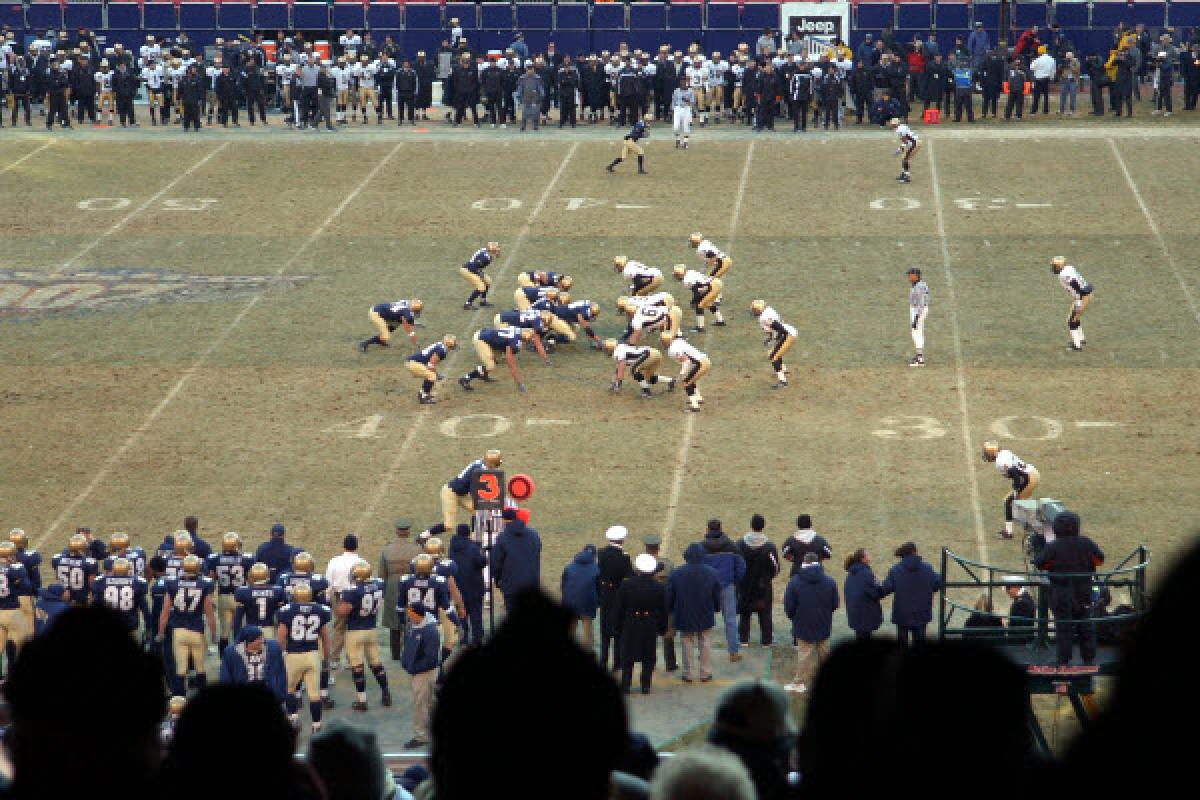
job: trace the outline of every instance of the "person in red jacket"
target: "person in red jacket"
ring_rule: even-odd
[[[1040,43],[1037,34],[1037,26],[1031,26],[1020,34],[1014,49],[1014,55],[1018,57],[1030,57],[1035,54]]]
[[[923,43],[918,35],[904,56],[909,78],[908,97],[910,102],[916,98],[923,95],[925,72],[925,60]]]

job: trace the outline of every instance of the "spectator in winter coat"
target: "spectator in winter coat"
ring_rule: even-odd
[[[287,675],[281,648],[274,637],[266,638],[261,628],[254,625],[247,625],[240,630],[235,644],[226,648],[221,657],[221,662],[219,682],[229,684],[259,683],[271,691],[281,704],[284,700],[287,689]],[[251,674],[252,667],[255,674]]]
[[[1080,535],[1080,517],[1072,512],[1063,512],[1056,517],[1053,524],[1055,539],[1047,544],[1036,559],[1036,567],[1050,573],[1051,595],[1050,606],[1055,616],[1057,665],[1064,666],[1070,663],[1074,641],[1078,638],[1081,657],[1085,665],[1094,664],[1096,655],[1096,629],[1091,620],[1093,603],[1090,574],[1104,562],[1104,554],[1091,539]]]
[[[922,95],[923,106],[926,110],[932,107],[936,109],[940,107],[946,90],[948,70],[939,54],[933,58],[932,63],[927,64],[926,69],[924,93]]]
[[[918,35],[904,57],[908,76],[908,90],[907,97],[910,102],[915,99],[923,96],[926,76],[926,59],[922,42]]]
[[[1016,43],[1013,54],[1018,58],[1024,57],[1028,58],[1035,54],[1040,43],[1037,34],[1037,26],[1035,25],[1028,28],[1020,34]]]
[[[993,613],[992,606],[988,593],[984,591],[975,603],[973,612],[967,617],[963,627],[969,631],[968,635],[995,637],[1003,636],[1003,620]]]
[[[487,559],[479,545],[470,539],[470,525],[459,523],[449,544],[446,556],[457,565],[456,583],[466,611],[464,639],[472,645],[482,644],[484,634],[482,612],[486,588],[484,578],[484,570],[487,565]]]
[[[985,58],[991,49],[990,39],[982,23],[977,21],[967,40],[967,49],[970,55],[972,67],[976,69],[980,68]]]
[[[1036,605],[1032,596],[1023,584],[1021,576],[1010,576],[1005,579],[1005,592],[1011,600],[1008,616],[1008,631],[1009,639],[1017,641],[1028,641],[1032,636],[1037,614]]]
[[[847,557],[844,567],[847,573],[843,588],[848,624],[859,640],[870,639],[872,635],[882,624],[882,611],[880,603],[882,591],[871,569],[869,554],[860,547]]]
[[[721,582],[716,570],[705,564],[705,547],[697,542],[689,545],[684,554],[685,564],[672,570],[667,580],[667,605],[675,629],[682,640],[683,656],[681,677],[686,683],[696,679],[707,681],[712,679],[711,662],[711,649],[712,631],[715,626],[715,612],[721,609]],[[699,652],[698,671],[695,660],[697,648]]]
[[[38,593],[34,613],[34,635],[40,635],[69,607],[68,598],[68,592],[64,585],[56,582],[43,587]]]
[[[507,608],[518,592],[528,588],[536,588],[540,581],[541,542],[536,530],[526,526],[525,522],[528,518],[528,511],[505,508],[501,516],[508,522],[497,538],[492,550],[492,575],[504,598]]]
[[[924,641],[928,623],[932,620],[932,602],[934,593],[941,587],[941,579],[931,567],[921,559],[913,542],[906,542],[896,550],[895,555],[899,562],[890,569],[882,585],[882,597],[895,593],[890,620],[896,626],[898,637],[903,644],[910,644]]]
[[[832,551],[827,541],[813,530],[810,514],[802,514],[797,517],[797,531],[786,539],[782,549],[782,557],[791,563],[790,575],[794,575],[801,569],[805,555],[810,552],[815,553],[820,561],[825,561],[832,557]]]
[[[886,127],[888,120],[892,118],[901,117],[902,109],[900,103],[892,97],[889,90],[884,89],[877,100],[871,106],[869,116],[870,122],[881,127]]]
[[[738,632],[740,645],[749,644],[749,635],[752,618],[757,614],[762,646],[770,646],[773,639],[772,610],[773,601],[772,582],[780,570],[779,558],[774,544],[769,541],[764,533],[765,519],[756,513],[751,520],[751,531],[745,534],[736,547],[747,565],[745,575],[738,585],[737,594],[739,619]]]
[[[855,63],[864,67],[868,67],[872,65],[873,61],[873,52],[875,49],[875,44],[871,33],[866,33],[863,41],[858,47],[855,54]]]
[[[737,632],[736,607],[737,609],[736,587],[745,575],[746,565],[744,560],[733,543],[721,529],[721,522],[717,519],[710,519],[708,524],[703,543],[705,551],[704,562],[716,570],[721,582],[721,610],[730,661],[735,662],[742,660]]]
[[[581,622],[583,632],[581,644],[587,652],[591,652],[594,644],[593,623],[599,604],[597,585],[599,570],[596,560],[596,548],[588,543],[564,569],[561,578],[561,591],[562,603],[572,614],[572,632],[577,635]]]
[[[801,693],[809,690],[818,665],[828,656],[828,641],[832,632],[832,618],[839,605],[838,591],[835,581],[823,573],[818,556],[814,553],[806,553],[800,572],[792,576],[785,591],[784,600],[785,613],[792,622],[792,632],[797,650],[795,671],[793,681],[784,687],[787,691]]]

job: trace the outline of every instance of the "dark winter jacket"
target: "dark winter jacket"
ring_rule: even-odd
[[[1058,614],[1073,606],[1076,610],[1090,606],[1092,586],[1090,575],[1104,562],[1104,555],[1092,540],[1075,532],[1060,533],[1056,526],[1056,538],[1047,544],[1038,556],[1035,566],[1049,573],[1049,579],[1052,587],[1051,606]]]
[[[451,537],[447,552],[448,556],[457,566],[456,584],[465,602],[482,599],[485,593],[485,585],[483,577],[483,570],[487,564],[487,558],[483,553],[478,543],[471,540],[469,536],[457,534]]]
[[[784,608],[786,616],[792,621],[792,634],[797,640],[812,643],[828,640],[831,636],[833,613],[839,608],[839,597],[836,582],[824,573],[819,564],[804,567],[790,579],[784,595]]]
[[[871,569],[867,564],[856,562],[850,566],[844,584],[844,594],[849,627],[856,632],[873,632],[881,626],[883,620],[880,599],[882,591]]]
[[[536,587],[540,581],[540,567],[541,543],[537,531],[518,520],[509,521],[497,538],[492,551],[492,574],[497,585],[505,596],[511,596],[525,588]]]
[[[421,674],[438,668],[441,656],[441,646],[438,622],[432,614],[427,613],[422,621],[414,625],[410,618],[405,635],[401,661],[403,669],[411,675]]]
[[[264,640],[264,654],[263,685],[271,691],[279,701],[283,702],[286,694],[287,680],[286,669],[280,645],[271,635],[265,635]],[[229,684],[244,684],[248,682],[248,672],[245,656],[245,642],[253,638],[248,625],[236,644],[227,647],[221,657],[219,682]]]
[[[65,588],[62,583],[51,583],[40,590],[36,601],[34,615],[35,635],[40,635],[70,606],[63,599]]]
[[[599,602],[597,583],[599,575],[595,547],[587,544],[574,558],[572,562],[565,567],[562,573],[560,590],[563,605],[577,617],[595,618]]]
[[[894,593],[891,621],[894,625],[905,627],[923,627],[932,620],[932,602],[934,593],[941,587],[941,579],[933,569],[916,554],[911,554],[904,557],[890,569],[882,585],[883,596]]]
[[[774,544],[761,533],[747,533],[736,545],[746,565],[746,571],[743,578],[737,585],[738,612],[743,613],[760,610],[767,607],[770,603],[772,592],[772,582],[780,570],[779,558]]]
[[[671,571],[667,583],[667,606],[672,615],[675,629],[681,633],[694,633],[712,629],[715,625],[715,612],[721,608],[721,582],[716,570],[705,564],[705,549],[700,543],[692,543],[685,549],[684,564]]]
[[[703,546],[705,552],[704,562],[716,571],[720,579],[722,588],[739,583],[744,577],[746,570],[746,563],[731,540],[723,533],[719,531],[710,531],[705,534]]]

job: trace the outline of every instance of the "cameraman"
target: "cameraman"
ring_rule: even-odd
[[[1095,664],[1097,638],[1095,626],[1092,620],[1092,588],[1091,575],[1104,561],[1104,554],[1093,541],[1080,535],[1080,517],[1072,512],[1062,512],[1053,521],[1055,539],[1047,544],[1036,559],[1035,567],[1048,573],[1051,586],[1051,608],[1054,614],[1056,630],[1057,666],[1065,666],[1070,663],[1074,641],[1078,637],[1081,657],[1085,665]]]
[[[1084,70],[1089,78],[1090,93],[1092,109],[1090,115],[1104,116],[1103,88],[1108,85],[1109,80],[1102,61],[1098,55],[1092,54],[1085,57]]]

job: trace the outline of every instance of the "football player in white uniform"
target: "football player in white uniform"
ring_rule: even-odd
[[[708,240],[704,238],[703,234],[697,232],[689,235],[689,245],[695,249],[709,271],[709,277],[723,278],[733,263],[727,255]]]
[[[163,104],[163,84],[166,76],[162,65],[158,63],[153,55],[148,55],[143,58],[143,66],[140,73],[140,78],[146,89],[150,116],[153,127],[158,125],[160,113],[164,125],[169,124],[169,116],[168,111]],[[143,53],[147,51],[147,47],[142,47]]]
[[[719,123],[722,111],[724,96],[725,75],[729,68],[729,63],[722,58],[719,51],[713,51],[709,66],[709,78],[707,86],[706,112],[712,111],[714,124]]]
[[[916,367],[921,367],[925,365],[923,354],[924,344],[924,328],[929,310],[928,287],[921,277],[921,270],[916,267],[910,267],[905,273],[909,283],[909,296],[910,330],[915,351],[915,355],[909,362],[909,366]]]
[[[681,336],[682,310],[675,305],[670,295],[666,292],[646,297],[622,297],[617,299],[617,308],[631,318],[621,339],[636,345],[639,341],[642,331],[661,329],[675,337]]]
[[[356,68],[355,75],[358,87],[358,102],[362,112],[362,124],[366,125],[368,121],[368,111],[373,110],[378,103],[378,98],[376,86],[376,74],[378,70],[378,64],[370,62],[368,56],[362,55]],[[377,124],[382,124],[381,118]]]
[[[759,325],[766,335],[764,346],[770,347],[769,360],[775,372],[777,380],[772,389],[787,388],[787,368],[783,361],[783,354],[793,345],[798,331],[792,326],[783,322],[779,314],[762,299],[752,301],[751,311],[758,319]]]
[[[1009,450],[1000,448],[998,443],[994,441],[984,442],[982,457],[985,462],[994,463],[997,472],[1009,479],[1012,484],[1012,490],[1005,496],[1004,503],[1005,520],[1004,529],[996,534],[998,538],[1013,539],[1013,518],[1012,505],[1014,500],[1030,498],[1039,481],[1039,473],[1034,466],[1023,461]]]
[[[623,276],[625,280],[629,281],[628,293],[635,296],[645,296],[653,293],[662,285],[663,275],[659,269],[645,265],[641,262],[629,259],[625,256],[619,255],[613,258],[614,270]]]
[[[900,144],[894,152],[895,156],[902,156],[902,172],[896,180],[902,183],[910,183],[910,177],[909,171],[911,159],[916,155],[920,148],[919,138],[907,125],[897,118],[891,118],[887,124],[895,131]]]
[[[691,63],[685,70],[688,86],[692,90],[694,97],[694,106],[700,117],[700,123],[703,128],[707,122],[707,111],[705,107],[706,90],[710,79],[710,71],[702,54],[694,53],[690,57]]]
[[[684,287],[690,290],[692,294],[691,301],[696,317],[696,325],[690,330],[695,333],[702,333],[705,329],[704,311],[709,310],[714,314],[714,324],[718,326],[724,326],[725,322],[719,311],[712,308],[721,293],[723,285],[721,280],[687,268],[682,264],[676,264],[673,268],[673,276],[683,283]]]
[[[291,88],[296,71],[290,54],[284,53],[275,68],[277,89],[280,94],[280,107],[284,114],[284,125],[289,128],[293,127],[294,119],[292,108]]]
[[[350,85],[353,78],[352,68],[348,66],[344,57],[339,57],[329,72],[334,78],[336,92],[335,119],[340,124],[346,124],[346,110],[349,99]]]
[[[1080,274],[1075,267],[1067,264],[1064,257],[1058,255],[1052,259],[1052,271],[1058,278],[1065,291],[1071,295],[1072,301],[1068,317],[1068,328],[1071,341],[1068,349],[1077,352],[1082,350],[1086,342],[1085,336],[1081,325],[1081,316],[1090,303],[1093,288]]]
[[[661,364],[662,356],[658,350],[652,347],[623,344],[612,338],[604,340],[603,350],[612,357],[616,363],[614,378],[610,386],[610,391],[615,392],[619,391],[626,369],[629,368],[633,378],[638,381],[641,388],[640,398],[647,399],[651,397],[650,387],[658,383],[660,379],[657,373]],[[672,378],[665,378],[668,391],[673,391],[676,379]]]
[[[100,60],[100,68],[94,75],[98,94],[98,115],[106,114],[107,124],[111,127],[113,120],[113,114],[115,103],[113,89],[113,75],[108,58]]]
[[[682,338],[672,338],[670,334],[664,332],[660,337],[663,346],[668,348],[668,356],[682,365],[679,378],[683,383],[688,400],[688,404],[685,410],[689,412],[698,412],[704,400],[698,391],[697,381],[711,369],[711,362],[709,357]]]

